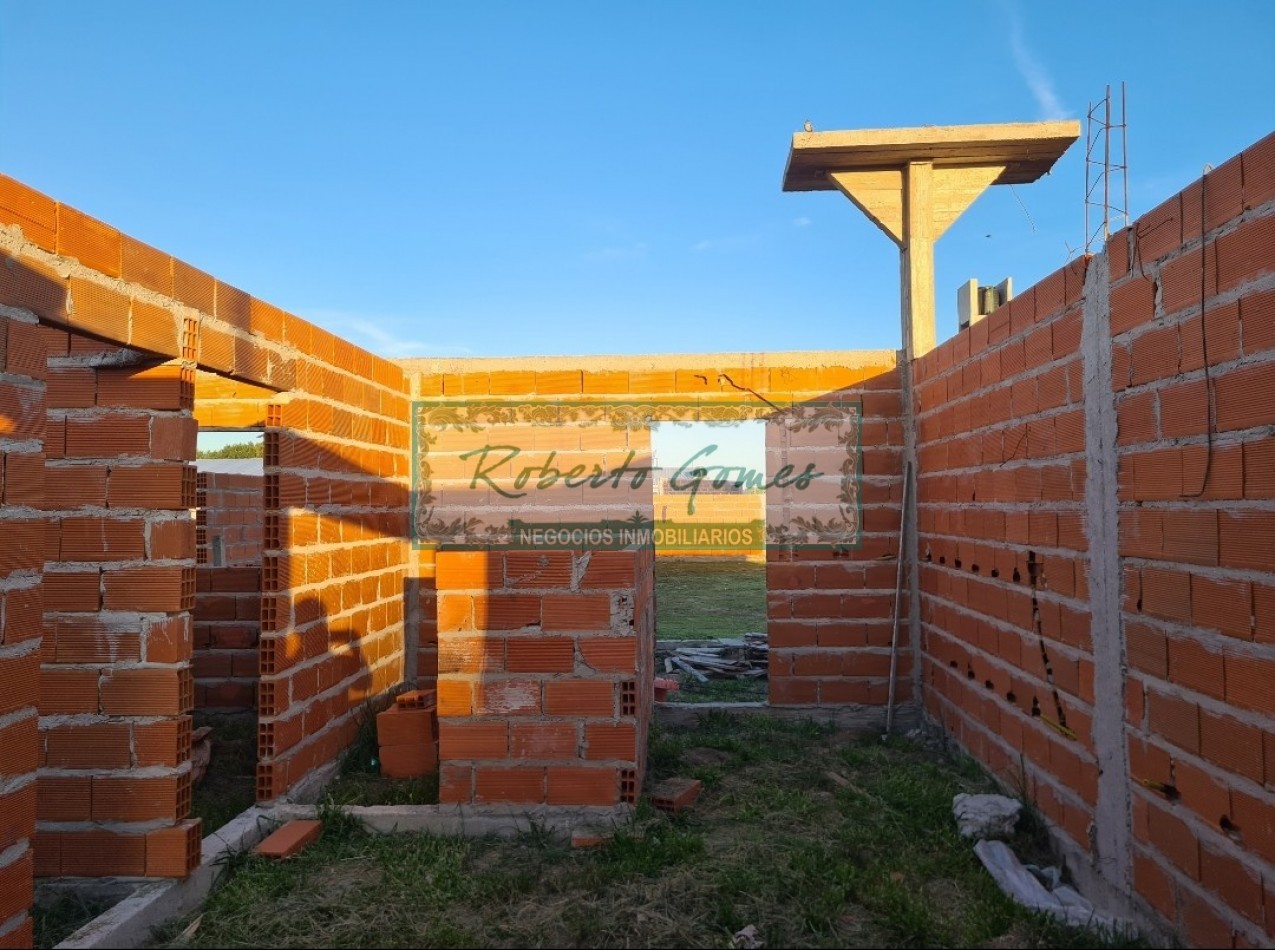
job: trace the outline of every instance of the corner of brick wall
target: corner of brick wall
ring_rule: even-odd
[[[32,921],[28,913],[33,899],[34,849],[39,755],[38,712],[42,634],[43,507],[44,501],[45,357],[36,322],[0,314],[0,538],[0,705],[0,945],[19,947],[32,946]]]
[[[201,821],[188,819],[191,801],[190,732],[193,686],[190,663],[195,582],[195,525],[190,512],[195,503],[193,369],[49,325],[40,328],[48,362],[45,483],[47,519],[40,719],[41,751],[37,801],[36,874],[46,876],[184,877],[199,860]]]
[[[261,670],[258,793],[268,800],[338,753],[353,736],[358,705],[402,681],[408,492],[408,381],[399,367],[2,175],[0,180],[0,304],[40,318],[56,368],[51,386],[64,402],[51,404],[47,423],[51,506],[67,512],[49,542],[88,556],[97,529],[112,543],[100,559],[101,607],[91,610],[90,561],[61,561],[56,581],[44,589],[65,617],[49,622],[74,627],[57,648],[95,649],[87,631],[123,621],[111,611],[143,613],[140,633],[123,629],[105,639],[123,651],[95,675],[89,664],[62,663],[46,642],[46,695],[67,704],[42,716],[51,730],[70,725],[55,718],[110,708],[126,719],[148,702],[188,711],[193,692],[189,669],[190,625],[185,598],[195,595],[193,523],[187,552],[159,556],[148,548],[187,544],[176,513],[165,514],[169,492],[185,490],[195,431],[189,405],[179,413],[150,399],[166,393],[163,367],[144,381],[129,378],[129,365],[140,358],[235,383],[220,387],[209,410],[218,425],[267,425],[274,456],[265,481],[263,581]],[[109,844],[110,858],[94,863],[87,850],[48,826],[36,850],[43,873],[130,874],[156,870],[133,841],[93,837],[94,847]],[[63,823],[62,815],[127,813],[126,825],[145,810],[120,804],[105,775],[57,774],[41,782],[46,821]],[[130,724],[130,757],[156,755],[149,731],[142,746],[141,724]],[[181,660],[156,661],[147,644],[166,638]],[[147,554],[136,568],[119,558],[136,548],[139,522]],[[147,802],[167,800],[167,771],[154,793],[139,796]],[[184,799],[181,768],[164,760]],[[80,485],[64,470],[79,466],[86,478]],[[161,598],[180,589],[181,610]],[[92,402],[105,393],[111,412]]]

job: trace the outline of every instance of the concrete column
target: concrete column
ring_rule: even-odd
[[[902,328],[903,343],[908,359],[919,358],[935,348],[936,328],[933,266],[934,262],[934,234],[932,200],[933,166],[930,161],[909,162],[904,170],[903,193],[904,228],[901,256]]]
[[[1132,888],[1129,772],[1124,725],[1125,649],[1121,610],[1117,476],[1117,414],[1111,382],[1112,358],[1109,295],[1109,261],[1104,253],[1091,259],[1086,274],[1081,345],[1084,375],[1086,454],[1086,531],[1089,544],[1089,579],[1095,679],[1094,742],[1099,769],[1098,798],[1092,833],[1092,853],[1095,866],[1105,882],[1126,893]]]

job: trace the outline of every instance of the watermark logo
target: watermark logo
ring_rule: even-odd
[[[861,536],[861,405],[853,399],[822,399],[789,404],[646,399],[578,402],[482,399],[420,401],[413,405],[413,541],[418,547],[547,549],[614,548],[653,545],[663,550],[731,553],[764,551],[767,547],[855,548]],[[754,453],[741,461],[741,436],[763,434]]]

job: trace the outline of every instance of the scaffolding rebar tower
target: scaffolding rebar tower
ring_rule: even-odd
[[[1089,103],[1086,125],[1085,188],[1084,212],[1085,216],[1085,254],[1093,253],[1094,245],[1104,246],[1114,224],[1117,229],[1126,227],[1130,221],[1128,188],[1126,93],[1124,81],[1120,85],[1119,112],[1114,117],[1111,86],[1107,85],[1103,99]],[[1119,177],[1120,204],[1113,203],[1113,177]],[[1119,154],[1113,155],[1113,132],[1118,132],[1116,146]]]

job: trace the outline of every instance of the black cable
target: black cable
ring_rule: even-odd
[[[1211,379],[1207,349],[1207,335],[1205,327],[1205,305],[1207,262],[1206,224],[1205,220],[1206,206],[1205,194],[1207,183],[1208,165],[1201,177],[1200,190],[1200,210],[1201,256],[1199,306],[1201,326],[1201,344],[1207,407],[1206,432],[1206,464],[1199,489],[1191,493],[1183,493],[1178,497],[1198,497],[1205,492],[1210,473],[1213,454],[1214,405],[1215,397]]]

